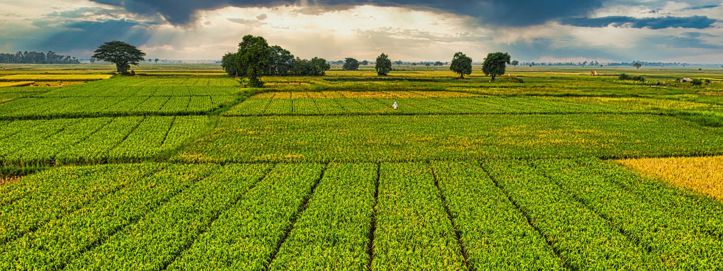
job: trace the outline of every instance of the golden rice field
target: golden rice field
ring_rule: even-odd
[[[14,75],[8,75],[0,77],[0,81],[90,81],[108,79],[113,76],[109,74],[16,74]]]
[[[11,87],[26,86],[31,85],[35,82],[33,81],[14,81],[12,82],[0,82],[0,88],[5,87]]]
[[[648,176],[660,179],[673,185],[708,195],[717,199],[723,200],[723,156],[712,156],[708,157],[689,157],[667,158],[649,158],[620,160],[619,163],[625,166]]]

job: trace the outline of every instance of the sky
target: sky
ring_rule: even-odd
[[[248,34],[264,36],[271,45],[280,45],[301,58],[322,57],[332,61],[349,57],[372,60],[383,51],[394,60],[415,61],[450,61],[455,52],[464,52],[478,62],[491,52],[507,52],[519,61],[554,62],[579,62],[593,60],[604,62],[654,61],[711,64],[723,64],[723,3],[719,0],[664,1],[656,0],[477,0],[456,1],[438,0],[108,0],[0,0],[0,52],[14,52],[20,50],[50,50],[83,58],[89,57],[94,49],[105,41],[120,40],[138,46],[151,58],[186,60],[217,60],[226,52],[235,51],[242,37]]]

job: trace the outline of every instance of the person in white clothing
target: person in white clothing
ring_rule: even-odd
[[[392,103],[392,108],[395,110],[397,110],[399,106],[397,102],[398,101],[394,101],[393,105]]]

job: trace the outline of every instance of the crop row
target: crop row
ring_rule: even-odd
[[[207,166],[196,166],[144,164],[145,178],[129,170],[139,165],[115,168],[120,173],[130,173],[131,181],[127,181],[122,188],[86,205],[82,208],[46,223],[35,230],[8,244],[0,249],[0,269],[12,269],[17,266],[26,269],[59,269],[91,248],[101,243],[125,227],[136,222],[142,217],[156,208],[215,168]],[[55,170],[42,174],[68,178]],[[72,199],[76,195],[61,190],[62,196]],[[24,185],[32,184],[41,180],[31,178],[25,180]],[[44,182],[56,185],[60,184],[58,180],[52,179]],[[52,188],[42,186],[41,191]]]
[[[323,115],[346,114],[430,114],[453,113],[569,113],[582,112],[586,113],[599,112],[631,112],[602,107],[589,107],[584,104],[578,104],[567,102],[559,98],[519,97],[461,97],[443,98],[435,97],[433,92],[411,92],[416,94],[414,98],[409,98],[410,94],[403,94],[389,93],[381,98],[345,97],[343,92],[324,92],[320,95],[333,96],[321,98],[306,98],[314,92],[279,92],[268,98],[259,98],[255,96],[241,103],[227,111],[224,115],[235,116],[262,115]],[[399,106],[397,110],[392,109],[392,104],[396,101]],[[290,95],[294,98],[280,97]]]
[[[346,114],[429,114],[452,113],[611,113],[654,112],[669,110],[712,110],[723,111],[720,106],[691,102],[646,98],[616,98],[582,97],[488,96],[478,96],[457,92],[427,91],[380,91],[374,92],[324,91],[322,92],[272,92],[256,95],[231,109],[224,114],[232,116],[265,115],[323,115]],[[400,107],[395,111],[391,106],[396,101]]]
[[[465,269],[464,259],[451,222],[448,218],[441,199],[435,185],[434,178],[426,164],[416,163],[406,164],[382,164],[381,168],[378,201],[376,211],[376,230],[374,234],[372,269],[379,270],[389,270],[393,269],[404,270],[460,270]]]
[[[545,176],[538,172],[525,161],[516,161],[493,161],[484,163],[484,167],[501,188],[506,192],[519,208],[528,218],[530,224],[539,230],[563,261],[564,265],[574,269],[657,269],[662,267],[657,264],[656,259],[647,252],[645,247],[630,239],[619,230],[610,226],[607,220],[586,206]]]
[[[209,161],[260,162],[311,161],[316,162],[339,161],[349,162],[378,161],[415,161],[517,157],[524,158],[547,157],[575,157],[586,156],[609,157],[664,156],[701,154],[718,154],[723,152],[723,139],[720,135],[722,128],[703,127],[673,117],[650,115],[515,115],[439,116],[419,115],[415,116],[360,116],[230,117],[222,118],[217,128],[208,135],[178,154],[177,159],[183,161]]]
[[[563,268],[562,262],[547,244],[545,239],[529,224],[526,218],[495,184],[478,164],[466,162],[433,162],[431,166],[434,171],[440,189],[446,200],[452,218],[456,223],[471,266],[477,270],[528,270],[533,269],[558,270]]]
[[[1,123],[0,136],[0,159],[6,164],[24,164],[43,163],[51,161],[59,163],[71,163],[116,160],[124,161],[131,160],[140,160],[152,158],[179,147],[186,141],[206,129],[208,120],[205,116],[177,116],[175,117],[129,117],[39,120],[7,121]]]
[[[7,194],[10,199],[2,203],[0,215],[0,244],[3,244],[37,228],[44,223],[50,220],[59,218],[80,208],[84,205],[102,198],[120,189],[135,179],[151,171],[153,167],[122,166],[118,167],[108,166],[98,166],[79,170],[67,169],[55,171],[51,174],[41,174],[24,179],[20,184],[4,187],[3,195]]]
[[[56,89],[43,95],[47,97],[102,96],[181,96],[200,95],[213,96],[234,95],[240,92],[239,84],[234,80],[230,78],[198,78],[158,77],[118,77],[108,80],[99,81]]]
[[[268,266],[278,246],[286,235],[305,200],[319,181],[319,176],[324,173],[322,166],[313,164],[298,164],[294,165],[278,165],[262,180],[253,188],[246,193],[240,200],[224,213],[202,234],[193,243],[188,249],[183,252],[167,267],[171,270],[190,270],[203,269],[226,270],[260,270]]]
[[[496,160],[457,162],[354,164],[231,164],[223,165],[143,164],[61,167],[41,172],[0,187],[0,217],[0,269],[43,270],[70,269],[139,270],[248,269],[253,270],[328,269],[416,270],[420,269],[475,270],[644,269],[719,269],[723,264],[720,255],[721,203],[639,177],[619,166],[594,159],[576,160]]]
[[[9,118],[46,117],[67,117],[82,116],[86,117],[123,115],[180,114],[201,114],[210,112],[235,100],[235,96],[180,96],[176,97],[164,96],[131,96],[127,97],[87,97],[65,98],[22,98],[0,105],[0,117]]]
[[[723,263],[713,259],[723,259],[723,247],[721,243],[720,236],[706,232],[706,227],[700,228],[700,222],[687,216],[682,217],[670,212],[664,207],[647,201],[635,194],[629,193],[623,188],[610,180],[616,180],[623,176],[612,179],[604,175],[592,174],[590,168],[571,160],[557,160],[555,161],[539,161],[534,164],[565,191],[609,221],[614,227],[619,229],[642,246],[648,248],[651,254],[657,257],[667,269],[718,269],[723,268]],[[716,222],[723,222],[723,218],[719,217]],[[705,213],[693,217],[707,216]],[[628,178],[639,179],[629,175]],[[720,230],[723,224],[718,224]]]
[[[198,236],[205,232],[219,215],[239,200],[249,188],[253,187],[267,170],[268,166],[262,165],[234,165],[221,168],[214,167],[212,175],[196,182],[153,212],[142,217],[135,223],[125,228],[98,246],[92,248],[82,255],[69,263],[65,269],[72,270],[103,269],[128,270],[132,269],[143,270],[159,270],[168,266],[183,251],[192,245]]]
[[[287,239],[281,247],[270,268],[274,270],[332,270],[351,269],[362,270],[367,266],[369,258],[366,250],[370,242],[369,238],[372,222],[372,214],[375,202],[375,195],[377,172],[377,165],[371,164],[330,164],[326,171],[306,209],[295,223]]]

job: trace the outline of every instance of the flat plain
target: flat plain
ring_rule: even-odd
[[[720,194],[723,147],[723,70],[671,69],[598,69],[599,77],[579,68],[513,68],[495,83],[480,75],[479,66],[468,79],[459,80],[449,71],[408,67],[379,78],[371,70],[349,71],[332,70],[324,77],[264,77],[265,88],[242,88],[236,79],[225,77],[219,68],[203,65],[154,65],[132,77],[107,75],[109,67],[97,65],[47,66],[20,65],[0,71],[0,269],[5,270],[460,270],[712,270],[723,269],[723,205]],[[618,73],[645,75],[644,83],[618,80]],[[683,76],[711,81],[700,86],[675,82]]]

